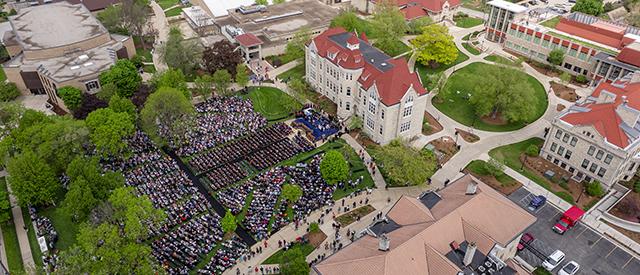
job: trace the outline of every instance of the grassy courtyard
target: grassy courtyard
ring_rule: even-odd
[[[178,4],[178,0],[159,0],[157,1],[156,1],[163,10],[167,9],[173,6]]]
[[[474,55],[479,55],[481,53],[480,50],[479,50],[474,47],[469,43],[462,43],[463,47],[470,53]]]
[[[250,98],[253,103],[254,109],[266,117],[268,121],[273,122],[289,118],[289,117],[293,110],[298,109],[302,106],[295,99],[277,88],[269,87],[256,87],[251,89],[246,97]]]
[[[515,66],[520,67],[520,66],[519,62],[516,62],[504,57],[497,55],[491,54],[493,55],[489,55],[483,58],[485,60],[497,63],[511,66]]]
[[[282,250],[279,250],[268,258],[262,263],[263,265],[272,264],[279,264],[283,263],[282,258],[283,255],[285,251],[281,249]],[[312,253],[315,248],[310,244],[308,243],[296,243],[289,249],[297,248],[301,249],[302,252],[304,256],[306,256]]]
[[[164,12],[166,17],[171,17],[180,15],[182,12],[182,7],[174,7],[176,8],[172,8]]]
[[[534,88],[535,96],[539,101],[536,107],[536,118],[530,121],[500,124],[493,124],[484,121],[476,115],[474,108],[469,101],[469,97],[474,93],[474,88],[479,84],[466,77],[468,75],[476,75],[480,74],[490,66],[497,66],[483,63],[472,63],[454,72],[448,79],[442,92],[435,97],[433,101],[434,106],[451,118],[467,126],[486,131],[511,131],[519,129],[536,120],[545,113],[548,103],[547,96],[544,88],[541,83],[531,76],[527,75],[526,77],[532,87]],[[518,73],[526,74],[523,71]]]
[[[277,78],[281,79],[282,80],[287,81],[291,79],[295,79],[296,78],[301,79],[304,77],[305,73],[305,65],[303,64],[298,64],[298,65],[278,75]]]
[[[484,20],[479,18],[471,17],[463,17],[459,18],[454,18],[457,27],[466,28],[471,28],[480,25],[484,23]]]
[[[458,56],[456,60],[450,64],[446,65],[438,65],[440,66],[434,68],[427,66],[426,66],[419,62],[416,62],[416,70],[420,76],[423,81],[428,78],[429,75],[432,75],[437,73],[442,72],[448,69],[469,59],[469,57],[463,53],[463,52],[458,49]]]

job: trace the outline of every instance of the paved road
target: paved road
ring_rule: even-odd
[[[550,230],[562,213],[552,205],[547,204],[535,211],[531,211],[526,208],[533,196],[524,188],[520,188],[507,197],[528,211],[539,219],[526,231],[533,235],[536,239],[531,248],[522,251],[517,254],[533,266],[539,266],[544,259],[539,258],[533,250],[536,250],[547,256],[558,248],[567,255],[565,263],[571,260],[578,262],[581,266],[581,274],[640,274],[640,260],[619,247],[600,234],[581,223],[568,231],[562,236]]]

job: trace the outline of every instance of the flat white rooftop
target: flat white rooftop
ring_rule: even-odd
[[[527,7],[522,6],[514,3],[502,0],[494,0],[487,3],[489,5],[495,6],[499,8],[507,10],[515,13],[519,13],[523,12],[527,10]]]
[[[209,10],[210,10],[214,17],[224,16],[228,15],[228,10],[237,8],[241,6],[249,6],[254,4],[256,0],[203,0]],[[268,0],[269,4],[273,4],[273,0]]]

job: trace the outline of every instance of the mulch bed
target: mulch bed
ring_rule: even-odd
[[[631,231],[617,226],[606,221],[604,221],[605,223],[621,233],[626,236],[638,243],[640,243],[640,233]]]
[[[553,82],[550,82],[551,87],[553,90],[555,95],[565,100],[572,102],[576,102],[579,98],[579,96],[575,93],[575,89],[569,87],[559,83]]]
[[[566,107],[565,105],[561,104],[557,104],[556,110],[559,112],[565,109]]]
[[[314,232],[306,234],[309,241],[309,242],[313,247],[318,248],[327,237],[327,235],[323,232],[321,230],[318,232]]]
[[[485,116],[481,117],[481,119],[484,123],[492,125],[504,125],[508,124],[508,121],[505,120],[500,112],[499,112],[494,115]]]
[[[439,132],[443,130],[443,126],[429,113],[425,111],[424,116],[424,120],[430,125],[430,129],[427,131],[425,131],[423,126],[423,131],[422,131],[424,135],[431,135]]]
[[[457,128],[455,128],[455,129],[464,140],[469,143],[474,143],[480,140],[480,138],[476,135],[467,131]]]
[[[366,206],[359,207],[346,213],[336,217],[335,219],[341,226],[345,227],[354,222],[359,218],[361,218],[376,210],[375,208],[370,205],[364,205]]]
[[[350,134],[357,142],[365,148],[370,148],[377,145],[377,143],[376,143],[369,138],[361,134],[361,130],[353,130],[348,133]]]
[[[470,173],[475,177],[479,179],[484,183],[488,185],[497,191],[501,193],[506,196],[508,196],[512,193],[519,189],[522,185],[520,182],[514,180],[514,184],[507,186],[505,186],[499,181],[494,177],[489,175],[483,175],[477,174],[472,172],[467,169],[463,170],[468,173]]]
[[[443,165],[450,159],[459,151],[453,138],[446,136],[448,137],[442,137],[432,141],[428,143],[431,144],[435,147],[435,149],[443,154],[443,157],[439,157],[438,160],[439,164]]]
[[[611,214],[617,217],[631,222],[640,223],[640,194],[635,192],[629,192],[624,198],[613,207],[610,211]],[[624,210],[623,208],[629,208]]]
[[[589,196],[585,193],[580,196],[580,195],[584,189],[583,184],[571,179],[572,174],[562,168],[539,156],[533,157],[525,156],[525,154],[521,154],[520,161],[525,163],[525,166],[542,178],[551,186],[552,191],[557,192],[566,192],[572,195],[575,201],[579,196],[581,200],[575,204],[583,209],[591,204],[593,200],[598,200],[598,198]],[[555,174],[552,181],[543,176],[547,170],[552,170]],[[562,178],[568,178],[568,180],[565,187],[564,187],[559,184]]]

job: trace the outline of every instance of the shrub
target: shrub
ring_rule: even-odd
[[[636,193],[640,193],[640,180],[639,180],[635,182],[634,185],[633,189]]]
[[[309,225],[309,232],[312,233],[320,232],[320,228],[318,223],[314,222]]]
[[[490,161],[485,162],[484,165],[485,171],[489,174],[495,177],[496,177],[500,176],[504,174],[504,164],[497,160],[493,158],[492,158],[488,160]]]
[[[20,92],[15,84],[16,83],[8,82],[2,82],[0,85],[0,101],[5,102],[13,100],[19,96]]]
[[[552,273],[541,267],[537,267],[532,274],[535,275],[552,275]]]
[[[538,155],[539,153],[539,147],[534,144],[532,144],[528,146],[525,152],[527,156],[532,157],[534,157]]]
[[[579,83],[584,84],[588,83],[588,80],[586,76],[581,74],[575,77],[575,80]]]
[[[599,181],[594,181],[590,183],[587,183],[586,186],[586,193],[591,196],[601,197],[604,193],[604,192],[601,185]]]
[[[75,110],[79,108],[82,103],[82,92],[80,89],[70,86],[65,86],[58,89],[58,94],[62,99],[67,108],[71,110]]]
[[[575,203],[573,196],[569,193],[562,191],[558,192],[555,193],[555,194],[562,199],[572,204],[576,204]]]

